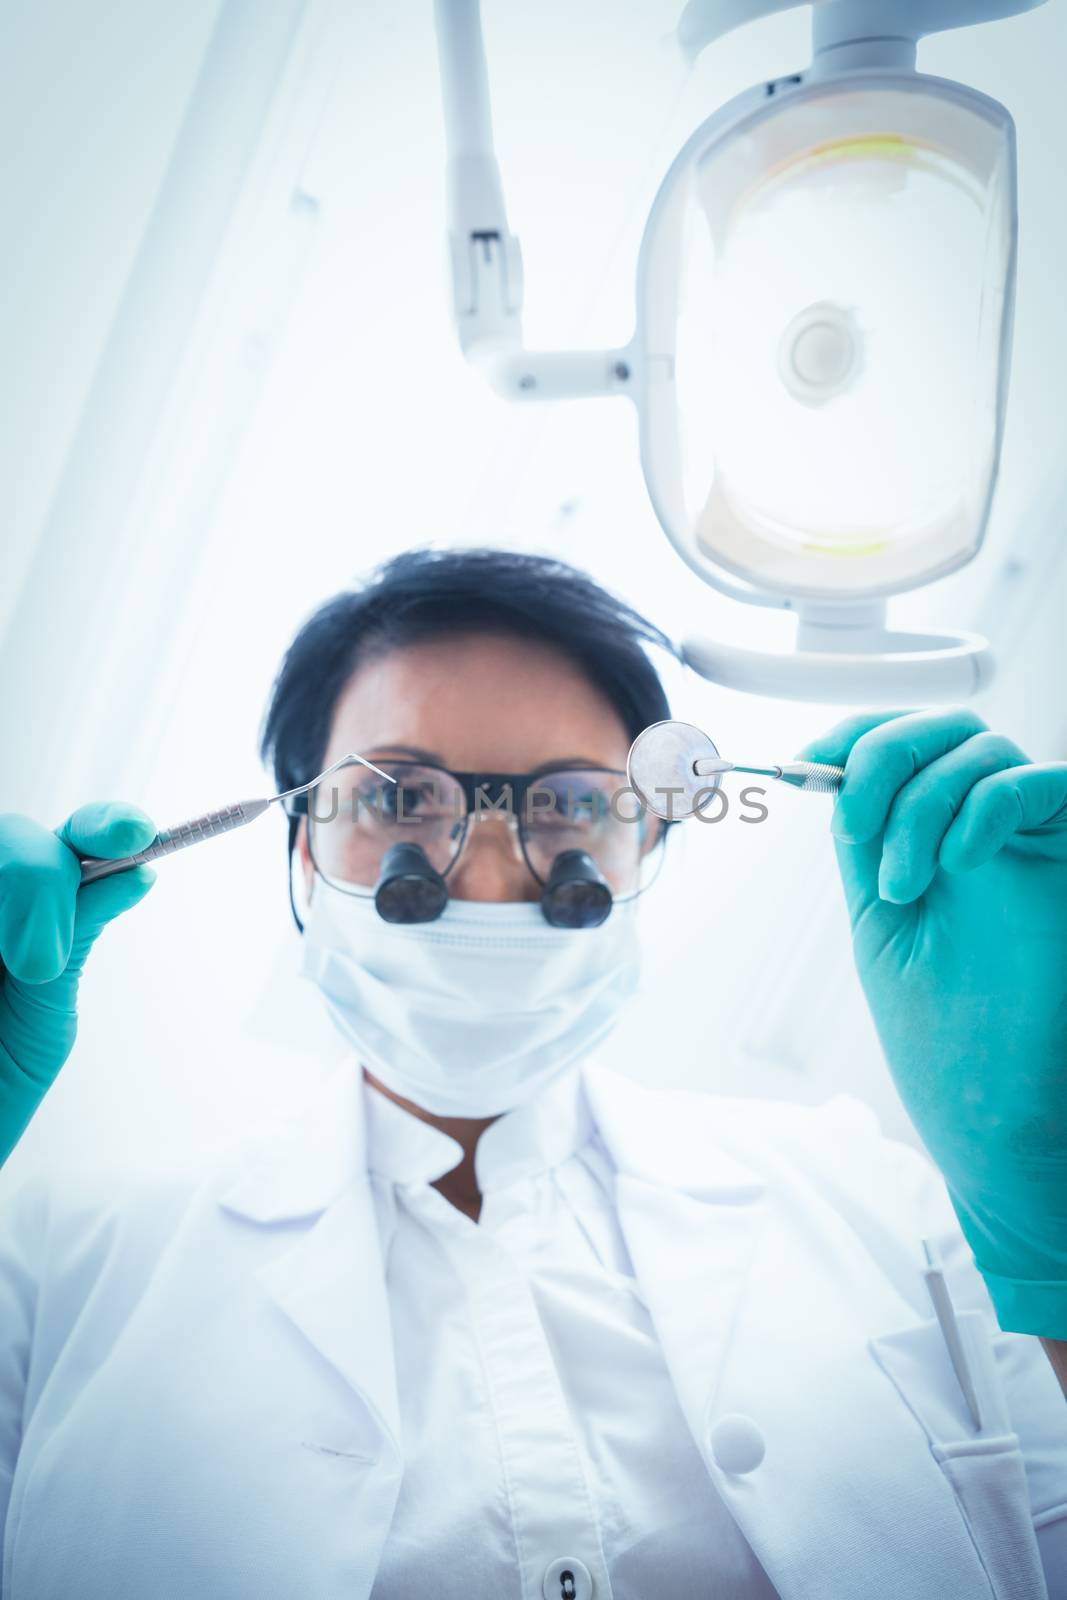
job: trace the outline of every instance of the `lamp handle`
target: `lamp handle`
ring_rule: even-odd
[[[995,665],[992,650],[987,640],[974,633],[914,634],[879,633],[876,642],[884,647],[867,651],[807,650],[767,652],[695,636],[682,642],[683,661],[702,676],[725,687],[781,699],[830,704],[894,704],[955,702],[982,690],[992,681]]]

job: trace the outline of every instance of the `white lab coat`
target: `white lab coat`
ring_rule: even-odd
[[[303,1123],[198,1182],[159,1180],[110,1199],[72,1197],[57,1211],[43,1186],[26,1183],[0,1227],[0,1516],[6,1496],[2,1600],[368,1600],[403,1472],[382,1241],[364,1168],[359,1070],[350,1057],[330,1078]],[[936,1174],[914,1151],[884,1139],[860,1102],[840,1096],[817,1109],[645,1088],[592,1063],[582,1069],[595,1118],[616,1170],[619,1220],[685,1414],[715,1484],[784,1600],[1038,1600],[1046,1594],[1034,1523],[1062,1536],[1067,1526],[1067,1407],[1038,1341],[999,1331]],[[986,1422],[977,1434],[957,1385],[921,1274],[921,1237],[938,1238],[957,1310],[974,1310],[975,1366]],[[752,1420],[766,1449],[749,1471],[726,1470],[710,1440],[716,1420],[735,1412]],[[619,1405],[642,1404],[619,1372]]]

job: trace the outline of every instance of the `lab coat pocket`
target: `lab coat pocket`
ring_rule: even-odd
[[[937,1319],[870,1339],[871,1352],[926,1435],[933,1456],[951,1486],[997,1600],[1046,1600],[1047,1590],[1033,1525],[1023,1458],[1017,1434],[1013,1431],[985,1312],[970,1309],[956,1312],[983,1425],[977,1427],[957,1378]]]

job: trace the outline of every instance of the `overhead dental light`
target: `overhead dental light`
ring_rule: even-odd
[[[502,396],[520,400],[627,394],[639,409],[641,462],[652,505],[669,540],[696,575],[730,598],[798,614],[796,651],[773,653],[692,637],[684,645],[691,666],[716,682],[780,697],[834,702],[960,698],[989,682],[993,661],[987,641],[970,633],[914,634],[886,630],[886,599],[956,571],[978,552],[988,523],[1005,414],[1015,276],[1016,166],[1013,119],[999,103],[965,86],[915,71],[916,43],[923,35],[1025,12],[1044,0],[818,0],[813,6],[813,62],[801,72],[756,85],[713,114],[689,139],[665,175],[645,228],[637,270],[635,333],[625,348],[535,353],[522,345],[522,254],[508,224],[494,149],[478,0],[435,0],[448,153],[448,207],[455,316],[462,350]],[[798,0],[689,0],[678,26],[679,44],[692,62],[711,41],[751,19],[791,8]]]

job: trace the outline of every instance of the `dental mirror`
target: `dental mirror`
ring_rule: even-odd
[[[643,805],[653,814],[668,820],[684,819],[703,809],[721,783],[721,772],[698,774],[695,763],[720,760],[718,750],[707,734],[690,724],[675,720],[667,720],[652,724],[641,732],[631,746],[627,760],[628,781]]]

